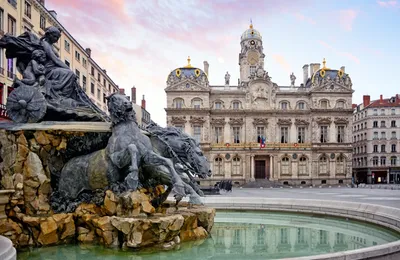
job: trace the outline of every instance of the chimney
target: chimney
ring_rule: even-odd
[[[89,57],[91,57],[91,49],[90,48],[86,48],[85,50]]]
[[[54,10],[49,10],[49,12],[53,18],[57,20],[57,12]]]
[[[134,85],[131,89],[131,95],[132,101],[135,105],[136,103],[136,88]]]
[[[383,101],[383,95],[381,93],[380,98],[380,103],[384,102]]]
[[[204,71],[206,74],[208,78],[209,76],[209,63],[206,61],[203,62],[204,66]]]
[[[313,65],[313,69],[314,73],[320,69],[321,65],[320,63],[314,63]]]
[[[357,108],[357,104],[352,104],[352,109],[356,109]]]
[[[144,109],[146,109],[146,104],[145,95],[143,95],[141,103],[141,107]]]
[[[370,96],[368,95],[363,95],[363,104],[364,108],[368,106],[370,103]]]
[[[307,64],[303,66],[303,82],[304,86],[305,86],[309,76],[308,73],[309,64],[308,66]]]
[[[119,91],[120,94],[125,95],[125,89],[124,88],[120,88]]]
[[[107,72],[104,68],[103,71],[106,75],[107,73]]]
[[[343,66],[339,69],[344,72],[342,73],[345,73],[345,66]]]

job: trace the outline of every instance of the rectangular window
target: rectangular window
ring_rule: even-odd
[[[12,16],[8,15],[8,33],[14,36],[16,35],[16,21]]]
[[[378,139],[378,132],[374,132],[373,134],[373,138],[374,140]]]
[[[257,128],[257,142],[260,143],[261,143],[261,142],[265,137],[265,127],[259,126]]]
[[[386,139],[386,132],[381,132],[381,139]]]
[[[382,166],[386,165],[386,157],[381,157],[381,162],[380,162]]]
[[[111,94],[111,84],[108,84],[108,90]],[[132,101],[133,101],[133,100],[132,99]],[[135,102],[136,102],[136,101],[135,100]]]
[[[396,127],[396,122],[397,121],[393,120],[391,122],[391,127]]]
[[[15,8],[17,8],[17,1],[15,0],[8,0],[9,5],[10,4]]]
[[[385,126],[385,121],[381,121],[381,128],[384,128]]]
[[[87,62],[85,58],[82,58],[82,63],[84,68],[88,67],[87,66]]]
[[[4,75],[4,71],[3,67],[4,69],[3,59],[3,55],[4,51],[3,53],[3,48],[0,48],[0,74]]]
[[[337,142],[339,143],[343,143],[344,141],[345,131],[345,127],[343,126],[338,126],[338,131]]]
[[[374,145],[373,148],[373,152],[378,152],[378,145]]]
[[[98,87],[97,90],[97,99],[99,99],[100,101],[101,91]]]
[[[234,143],[240,143],[240,127],[234,127],[232,128],[233,132],[233,139]]]
[[[31,4],[29,2],[25,1],[25,6],[24,13],[27,17],[31,18]]]
[[[46,18],[42,15],[40,15],[40,28],[43,30],[47,29],[46,28]]]
[[[75,71],[76,77],[77,75],[77,81],[79,85],[80,83],[80,71],[76,69]]]
[[[397,139],[396,134],[395,130],[394,132],[393,130],[391,134],[391,139]]]
[[[70,44],[66,39],[64,42],[64,47],[67,52],[70,52]]]
[[[391,157],[390,161],[391,159],[391,166],[396,166],[397,160],[398,159],[394,156],[392,157]]]
[[[233,109],[239,109],[239,102],[233,102]]]
[[[91,82],[91,94],[93,94],[94,96],[95,92],[95,87],[93,82]]]
[[[94,76],[95,75],[94,68],[92,65],[91,70],[91,75]]]
[[[65,59],[65,63],[69,68],[70,66],[70,62],[66,60]]]
[[[281,109],[283,110],[287,110],[288,106],[287,102],[282,102],[281,105]]]
[[[13,59],[7,59],[7,74],[8,78],[13,79],[14,79],[14,63]]]
[[[385,109],[381,109],[381,115],[385,115]]]
[[[373,166],[378,166],[379,158],[377,157],[373,157],[372,163],[373,161]]]
[[[200,109],[201,103],[201,101],[199,100],[194,100],[193,103],[193,108],[198,109]]]
[[[221,109],[222,105],[221,102],[215,102],[215,109]]]
[[[82,77],[82,87],[85,92],[87,91],[86,88],[86,77],[84,74]]]
[[[396,148],[396,144],[392,144],[391,147],[391,152],[396,152],[397,151]]]
[[[381,145],[381,152],[384,152],[382,153],[386,152],[385,145]]]
[[[100,83],[101,80],[101,75],[98,71],[98,78],[97,78]]]
[[[378,121],[374,121],[373,124],[374,129],[376,127],[378,127]]]
[[[298,107],[300,110],[304,110],[305,108],[305,104],[302,102],[301,101],[298,105]]]
[[[300,143],[304,143],[305,141],[305,127],[298,127],[298,138],[297,142]]]
[[[183,100],[181,99],[176,99],[175,102],[175,108],[180,109],[183,107]]]
[[[194,126],[193,129],[193,136],[196,141],[199,142],[201,141],[201,126]]]
[[[281,143],[288,143],[289,136],[288,135],[288,127],[281,127]]]
[[[4,34],[4,13],[3,9],[0,8],[0,32],[3,32]]]
[[[324,101],[321,101],[321,108],[323,109],[327,109],[328,107],[328,103],[325,99]]]
[[[106,80],[107,79],[103,78],[103,86],[106,87]]]
[[[374,109],[373,111],[373,115],[376,115],[374,116],[378,115],[378,113],[377,109]]]
[[[396,110],[395,109],[391,109],[391,114],[394,115],[396,114]]]
[[[77,51],[75,51],[75,58],[79,63],[80,61],[80,53]]]
[[[327,143],[328,141],[328,127],[326,126],[321,126],[320,129],[321,133],[320,140],[321,143]]]
[[[223,128],[221,127],[216,127],[214,128],[215,136],[215,143],[223,143]]]

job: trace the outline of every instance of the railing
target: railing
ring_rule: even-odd
[[[251,142],[249,143],[213,143],[209,146],[212,148],[260,148],[262,144],[255,142]],[[286,148],[292,148],[290,149],[297,148],[310,148],[312,147],[311,143],[276,143],[270,142],[272,143],[265,143],[265,147],[260,149],[265,149]]]
[[[6,106],[4,104],[0,104],[0,118],[7,118],[8,120],[8,116],[6,110]]]

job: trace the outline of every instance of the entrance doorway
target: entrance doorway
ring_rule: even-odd
[[[270,177],[270,159],[269,157],[265,159],[259,159],[255,160],[255,174],[254,172],[255,179],[269,179]]]

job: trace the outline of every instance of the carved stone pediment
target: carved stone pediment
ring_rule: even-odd
[[[212,118],[210,123],[212,124],[210,125],[225,125],[226,123],[225,118]]]
[[[289,118],[290,119],[285,119],[279,118],[278,121],[278,125],[290,125],[292,124],[292,120]]]
[[[348,118],[340,117],[335,117],[334,122],[336,124],[343,124],[347,125],[349,122]]]
[[[320,124],[331,124],[332,121],[330,117],[317,117],[316,120],[317,123]]]
[[[232,125],[243,125],[244,123],[244,122],[243,118],[230,118],[229,120],[229,124]]]
[[[185,124],[187,122],[186,117],[187,116],[179,116],[175,117],[172,117],[171,119],[171,123],[175,125],[176,124]]]
[[[310,123],[308,120],[296,118],[295,121],[295,125],[309,125]]]
[[[268,119],[266,118],[254,118],[253,123],[253,125],[267,125],[268,123]]]
[[[209,88],[207,87],[208,82],[197,82],[199,81],[194,79],[178,80],[179,79],[171,81],[167,84],[168,87],[164,90],[167,91],[209,91]]]
[[[203,118],[205,117],[197,117],[191,116],[189,121],[192,125],[195,124],[201,124],[199,125],[205,124],[203,123],[207,121]]]
[[[336,77],[332,78],[328,75],[328,76],[322,78],[318,75],[314,80],[313,85],[314,87],[312,91],[319,92],[321,91],[326,92],[347,92],[352,91],[352,86],[351,79],[348,75],[348,74],[343,75],[345,76],[339,77],[337,74]]]

